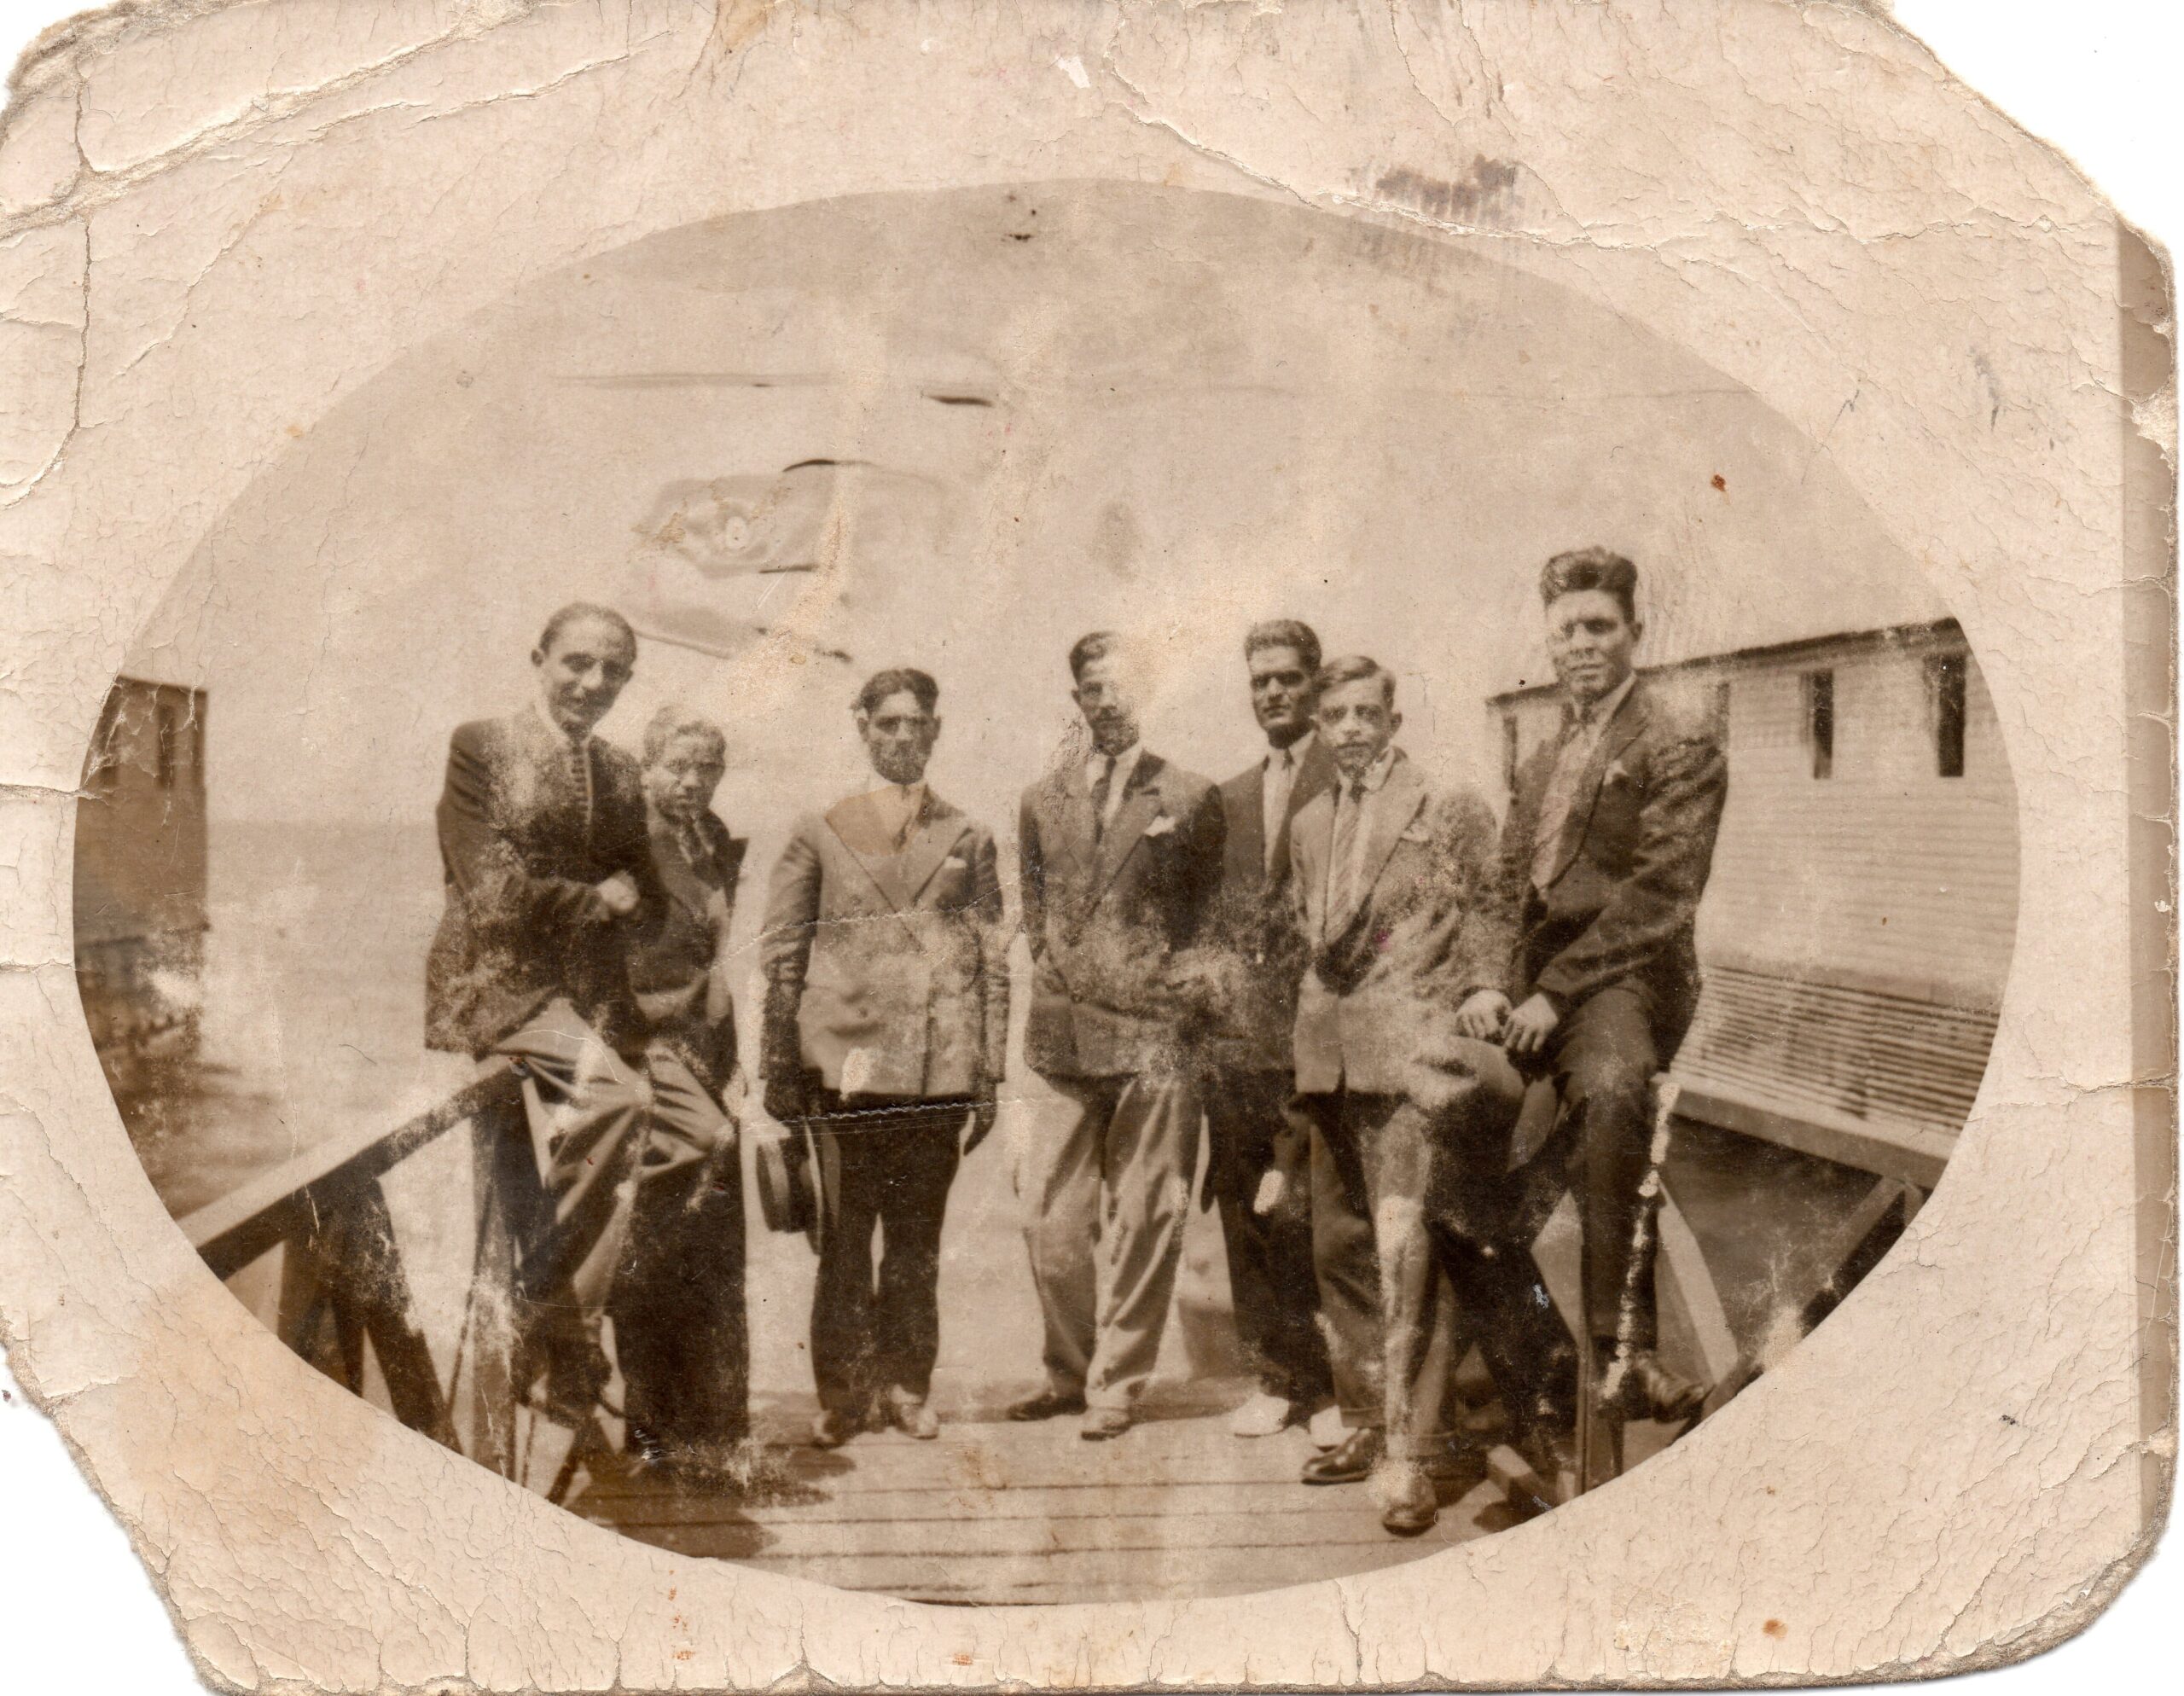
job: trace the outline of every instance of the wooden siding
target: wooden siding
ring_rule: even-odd
[[[2014,791],[1993,702],[1960,636],[1943,626],[1882,639],[1864,634],[1776,655],[1728,656],[1652,674],[1652,684],[1692,712],[1716,713],[1724,727],[1731,784],[1712,875],[1699,916],[1699,941],[1707,979],[1699,1014],[1675,1070],[1708,1096],[1827,1127],[1866,1126],[1928,1162],[1962,1126],[1983,1076],[2014,940],[2018,876]],[[1963,775],[1941,775],[1928,662],[1960,657],[1966,676]],[[1555,732],[1560,710],[1552,694],[1532,693],[1498,701],[1525,755]],[[1833,672],[1833,744],[1828,776],[1816,776],[1807,722],[1808,675]]]

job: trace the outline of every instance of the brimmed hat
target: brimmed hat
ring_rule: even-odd
[[[755,1145],[755,1171],[762,1215],[768,1228],[779,1233],[804,1233],[816,1253],[821,1246],[828,1210],[824,1199],[839,1190],[835,1157],[830,1141],[816,1137],[808,1121],[799,1121],[775,1136],[761,1135]]]

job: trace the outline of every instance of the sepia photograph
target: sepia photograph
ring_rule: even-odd
[[[74,818],[74,972],[100,1062],[146,1176],[206,1267],[292,1350],[388,1418],[624,1538],[854,1591],[960,1605],[1193,1600],[1367,1573],[1533,1522],[1652,1463],[1791,1356],[1909,1228],[1949,1169],[1988,1066],[2018,924],[2018,793],[1981,659],[1937,586],[1817,440],[1694,349],[1487,250],[1276,200],[1142,183],[1065,181],[830,198],[671,228],[546,275],[409,349],[271,453],[169,586],[107,694]],[[1481,156],[1467,192],[1520,205],[1536,181]]]

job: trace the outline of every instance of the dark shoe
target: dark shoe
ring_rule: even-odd
[[[1579,1478],[1576,1447],[1572,1435],[1565,1426],[1536,1424],[1518,1439],[1518,1450],[1543,1490],[1551,1498],[1542,1505],[1552,1507],[1573,1500],[1577,1492]]]
[[[938,1438],[940,1423],[926,1399],[899,1388],[892,1388],[886,1392],[883,1402],[887,1421],[913,1438],[922,1440],[932,1440]]]
[[[1123,1408],[1102,1407],[1089,1408],[1083,1414],[1079,1433],[1081,1438],[1087,1441],[1111,1440],[1125,1433],[1134,1422],[1130,1410]]]
[[[1627,1419],[1682,1424],[1696,1417],[1702,1409],[1707,1390],[1664,1367],[1652,1350],[1634,1350],[1620,1362],[1611,1365],[1603,1380],[1602,1400],[1605,1408]]]
[[[861,1429],[860,1422],[844,1414],[832,1410],[822,1410],[814,1420],[810,1431],[810,1442],[813,1447],[823,1449],[839,1449]]]
[[[1087,1405],[1081,1392],[1066,1393],[1048,1390],[1011,1405],[1006,1411],[1007,1419],[1018,1422],[1032,1422],[1083,1414]]]
[[[1383,1504],[1382,1525],[1391,1534],[1402,1536],[1418,1536],[1432,1527],[1438,1519],[1438,1504],[1432,1480],[1425,1467],[1414,1463],[1385,1467],[1375,1483]]]
[[[1369,1478],[1383,1450],[1382,1432],[1374,1426],[1355,1431],[1336,1449],[1308,1460],[1302,1471],[1301,1481],[1307,1484],[1331,1485],[1359,1483]]]

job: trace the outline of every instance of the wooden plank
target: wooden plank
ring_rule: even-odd
[[[353,1182],[376,1177],[451,1128],[506,1095],[512,1083],[510,1068],[502,1062],[435,1107],[389,1132],[361,1128],[334,1136],[179,1220],[183,1234],[218,1277],[226,1279],[309,1223],[328,1194]]]
[[[1054,1522],[1114,1518],[1148,1519],[1227,1515],[1281,1518],[1345,1513],[1369,1498],[1363,1488],[1306,1486],[1293,1479],[1286,1483],[1220,1485],[1165,1484],[965,1490],[880,1490],[810,1501],[751,1501],[733,1495],[583,1496],[572,1505],[587,1516],[624,1529],[642,1525],[698,1525],[733,1519],[773,1527],[880,1524],[944,1525],[975,1516],[988,1520]]]
[[[1895,1131],[1884,1124],[1862,1123],[1814,1106],[1794,1112],[1742,1099],[1708,1080],[1695,1079],[1678,1072],[1680,1114],[1812,1156],[1931,1190],[1946,1164],[1947,1150],[1935,1146],[1942,1140],[1931,1133]]]

